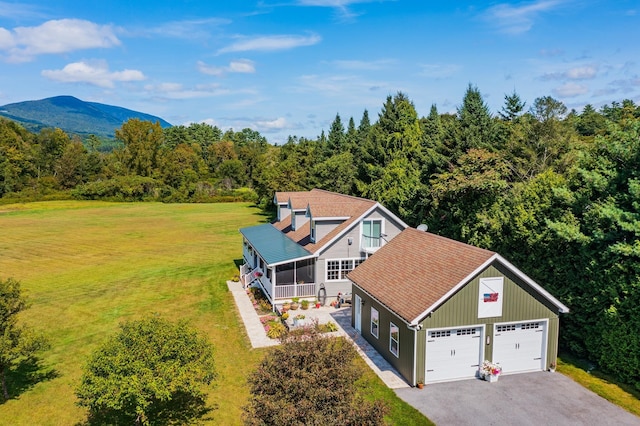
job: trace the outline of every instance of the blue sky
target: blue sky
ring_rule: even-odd
[[[374,122],[387,96],[402,91],[413,101],[420,116],[426,116],[434,103],[440,112],[455,112],[469,84],[476,85],[494,114],[502,107],[505,95],[516,91],[529,107],[538,96],[551,96],[580,111],[587,102],[597,107],[627,98],[640,104],[640,1],[544,0],[518,2],[399,0],[240,0],[16,1],[0,1],[0,105],[61,95],[119,106],[157,115],[176,125],[200,122],[238,130],[248,127],[261,132],[272,143],[284,143],[289,135],[316,138],[340,114],[345,125],[351,116],[358,124],[365,108]]]

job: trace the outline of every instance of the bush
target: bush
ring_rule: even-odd
[[[388,408],[380,401],[366,401],[356,393],[356,382],[363,373],[354,363],[357,353],[353,346],[343,337],[333,338],[323,337],[311,326],[298,333],[289,333],[283,340],[283,344],[268,354],[250,377],[251,396],[249,404],[244,407],[244,421],[246,425],[285,424],[333,425],[377,425],[384,424],[383,417]]]

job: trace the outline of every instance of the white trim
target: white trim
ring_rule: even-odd
[[[559,308],[560,313],[567,313],[570,311],[569,308],[558,300],[542,287],[508,261],[498,254],[496,256],[501,263],[513,272],[520,278],[526,282],[537,291],[546,298]]]
[[[379,339],[380,329],[380,318],[379,311],[375,308],[373,306],[369,309],[371,309],[370,316],[370,327],[369,331],[370,335],[371,335],[377,339]],[[373,333],[374,317],[374,311],[375,311],[377,323],[376,324],[376,334]]]
[[[366,211],[354,221],[351,225],[335,236],[324,245],[314,252],[319,253],[323,251],[329,247],[335,242],[341,238],[347,233],[352,230],[355,226],[359,226],[360,222],[372,212],[377,208],[379,208],[385,213],[391,217],[397,223],[398,223],[401,230],[406,228],[409,226],[394,214],[380,204],[376,202],[373,206]]]
[[[479,344],[477,353],[478,359],[478,368],[482,363],[485,358],[486,326],[488,325],[483,323],[477,323],[479,324],[463,325],[431,328],[425,329],[425,347],[424,345],[425,355],[423,369],[423,371],[426,383],[427,381],[427,361],[428,357],[427,346],[428,346],[427,342],[429,338],[429,332],[438,331],[480,328]],[[455,377],[455,379],[446,379],[434,381],[430,381],[429,383],[433,383],[453,381],[462,380]]]
[[[341,278],[343,270],[342,265],[342,261],[351,261],[353,267],[347,273],[347,274],[352,271],[356,268],[355,263],[356,261],[360,261],[360,264],[364,262],[367,259],[363,257],[351,257],[349,258],[329,258],[323,259],[325,263],[325,276],[324,280],[327,282],[344,282],[348,281],[348,278]],[[334,279],[329,279],[329,268],[328,266],[329,262],[340,262],[337,271],[340,278]],[[332,272],[336,272],[336,270],[332,270]]]
[[[271,264],[267,264],[267,266],[277,266],[298,261],[305,260],[319,257],[315,254],[309,254],[311,255],[296,258],[287,260],[286,261],[276,262]]]
[[[345,216],[347,217],[334,216],[336,217],[318,217],[313,220],[319,221],[344,220],[342,221],[347,220],[351,217]]]
[[[390,321],[389,324],[389,346],[388,348],[390,353],[394,355],[397,358],[399,358],[399,347],[400,333],[400,329],[397,325]],[[395,341],[396,343],[397,349],[396,353],[393,352],[392,347],[392,343],[394,340],[392,337],[392,328],[396,327],[398,337]]]
[[[422,319],[441,305],[473,278],[485,269],[496,260],[524,281],[558,308],[561,313],[568,313],[570,309],[563,304],[540,286],[497,253],[494,253],[491,257],[472,272],[464,278],[444,295],[409,323],[416,326]]]
[[[547,355],[549,340],[549,318],[542,318],[538,319],[524,320],[503,322],[493,323],[492,343],[491,341],[492,351],[491,355],[493,360],[495,348],[495,337],[497,326],[502,325],[533,323],[539,322],[544,323],[543,336],[542,346],[541,351],[541,366],[540,370],[544,370],[547,363]],[[523,371],[517,371],[513,373],[515,374],[527,371],[525,370]],[[505,374],[510,374],[509,372],[505,372]]]

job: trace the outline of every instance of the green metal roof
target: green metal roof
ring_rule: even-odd
[[[241,233],[264,260],[269,265],[284,263],[297,259],[310,257],[312,254],[282,233],[270,224],[264,224],[240,229]]]

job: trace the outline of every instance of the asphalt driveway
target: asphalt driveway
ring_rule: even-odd
[[[581,386],[560,373],[537,372],[532,373],[500,376],[498,383],[491,383],[480,380],[468,380],[427,385],[421,390],[414,388],[395,389],[396,394],[401,398],[419,410],[438,425],[517,425],[521,426],[562,425],[640,425],[640,418],[620,408]]]

